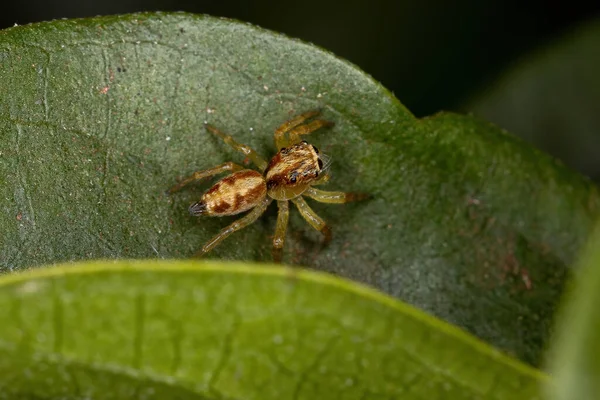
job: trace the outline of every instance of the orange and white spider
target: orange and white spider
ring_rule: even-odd
[[[273,244],[273,259],[277,262],[281,261],[289,214],[289,201],[295,204],[304,219],[315,229],[323,233],[325,242],[331,241],[331,230],[324,221],[309,206],[304,199],[303,194],[322,203],[343,203],[365,199],[368,195],[360,193],[350,193],[319,190],[313,186],[327,182],[329,178],[327,171],[330,161],[316,147],[299,138],[323,127],[332,127],[334,123],[321,119],[307,120],[320,115],[320,110],[313,110],[294,117],[277,128],[274,135],[275,143],[280,150],[268,163],[248,146],[236,142],[233,138],[209,124],[205,125],[206,129],[220,138],[231,147],[247,156],[261,172],[251,170],[230,161],[206,170],[195,172],[168,190],[169,194],[176,192],[191,183],[225,172],[234,172],[217,182],[201,196],[200,200],[189,206],[189,213],[194,216],[230,216],[250,210],[250,212],[223,229],[202,247],[197,256],[206,254],[231,234],[255,222],[273,200],[278,202],[278,214]]]

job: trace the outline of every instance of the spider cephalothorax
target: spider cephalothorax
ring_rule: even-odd
[[[288,201],[292,201],[309,224],[324,234],[326,242],[331,239],[331,230],[325,223],[308,205],[302,196],[306,195],[318,201],[328,203],[342,203],[364,199],[366,195],[358,193],[330,192],[317,189],[312,186],[328,182],[329,159],[314,146],[298,138],[320,128],[334,126],[331,122],[319,119],[305,124],[305,120],[319,115],[320,111],[309,111],[282,124],[275,132],[275,143],[280,150],[268,163],[249,147],[238,143],[230,136],[207,124],[207,130],[216,135],[232,147],[248,156],[261,171],[250,170],[232,162],[228,162],[207,170],[196,172],[168,190],[168,193],[176,192],[190,183],[227,171],[234,172],[217,182],[201,196],[200,200],[190,206],[189,210],[192,215],[224,216],[234,215],[251,209],[249,213],[224,229],[200,249],[199,255],[205,254],[232,233],[254,222],[273,200],[277,201],[279,210],[275,234],[273,241],[273,256],[275,261],[280,261],[289,215]]]
[[[265,176],[268,193],[269,196],[277,200],[288,200],[301,194],[323,174],[325,166],[317,148],[305,141],[296,144],[286,148],[282,148],[270,161],[265,171]]]

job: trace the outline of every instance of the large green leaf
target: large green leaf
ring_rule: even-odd
[[[550,391],[551,399],[562,400],[592,400],[600,398],[600,315],[598,306],[600,302],[600,224],[590,240],[586,250],[579,261],[580,271],[570,288],[568,300],[560,313],[558,331],[549,361],[557,384]]]
[[[510,359],[459,330],[375,291],[335,278],[291,268],[261,267],[250,268],[239,264],[123,261],[118,263],[93,263],[89,265],[61,267],[0,278],[0,397],[4,398],[185,399],[449,399],[539,399],[539,383],[546,380],[543,374]]]
[[[97,258],[186,258],[233,218],[191,218],[186,207],[199,196],[200,188],[169,197],[162,194],[179,177],[229,160],[242,161],[242,157],[204,131],[203,122],[207,120],[267,156],[275,153],[272,131],[293,114],[320,107],[336,128],[311,135],[310,140],[333,158],[331,189],[369,192],[373,200],[347,205],[314,204],[314,209],[332,225],[335,239],[327,248],[318,244],[321,239],[293,210],[284,261],[331,272],[369,284],[431,312],[532,363],[537,363],[551,326],[550,320],[571,260],[587,236],[600,202],[596,186],[488,123],[448,113],[417,121],[392,95],[357,68],[317,48],[243,23],[186,14],[142,14],[71,21],[59,21],[9,29],[0,33],[0,197],[5,200],[0,214],[1,266],[7,271],[61,261]],[[274,206],[265,217],[215,249],[211,257],[241,260],[270,260],[270,240],[275,224]]]
[[[600,97],[600,18],[596,18],[581,26],[533,54],[526,57],[503,75],[496,84],[486,89],[467,106],[469,110],[507,129],[559,158],[569,165],[599,181],[600,177],[600,158],[597,151],[600,146],[600,114],[598,110]]]

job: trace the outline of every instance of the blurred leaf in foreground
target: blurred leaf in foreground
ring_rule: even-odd
[[[239,264],[137,261],[64,266],[0,278],[0,391],[5,399],[39,398],[152,399],[390,399],[539,399],[539,386],[546,376],[505,356],[462,331],[384,295],[351,282],[294,268],[250,267]]]
[[[565,306],[560,313],[556,338],[550,360],[551,370],[555,376],[558,390],[552,387],[550,399],[561,400],[594,400],[600,398],[600,244],[600,224],[598,226],[579,262],[578,275],[570,287]]]

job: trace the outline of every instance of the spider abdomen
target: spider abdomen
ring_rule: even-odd
[[[266,181],[260,173],[254,170],[244,170],[234,173],[216,182],[209,190],[204,193],[199,201],[191,205],[189,209],[192,215],[198,215],[221,216],[234,215],[249,210],[259,204],[265,197],[267,193]]]

